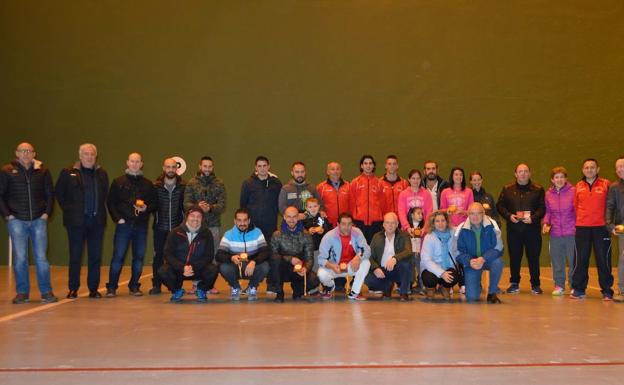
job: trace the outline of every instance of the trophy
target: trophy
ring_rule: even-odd
[[[303,275],[304,283],[304,296],[307,296],[307,278],[306,280],[307,273]],[[301,272],[303,268],[302,264],[296,264],[294,267],[294,271],[298,273],[300,273]]]
[[[491,206],[487,203],[483,203],[482,205],[484,209],[485,211],[486,209],[486,211],[491,209]]]
[[[452,204],[448,206],[447,211],[450,214],[452,214],[456,212],[457,210],[457,206],[454,204]]]
[[[624,224],[618,224],[620,225],[616,225],[614,229],[615,229],[615,232],[619,234],[623,234],[624,232]]]
[[[141,208],[145,206],[145,202],[141,199],[136,199],[135,203],[135,212],[134,210],[135,216],[138,216],[140,213],[138,209],[136,207],[141,207]]]
[[[239,258],[241,262],[238,266],[239,268],[239,273],[241,278],[243,277],[242,274],[242,263],[248,261],[248,254],[245,252],[239,254]]]

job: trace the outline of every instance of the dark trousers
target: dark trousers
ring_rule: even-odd
[[[168,265],[162,265],[158,271],[159,281],[163,283],[172,293],[182,288],[183,280],[188,280],[199,281],[197,285],[198,289],[207,291],[213,288],[219,272],[217,265],[210,263],[198,271],[194,271],[194,275],[186,278],[182,273],[174,270]]]
[[[373,272],[374,271],[369,272],[364,282],[370,290],[379,290],[385,292],[391,290],[392,284],[396,282],[399,284],[399,291],[401,295],[408,294],[412,269],[412,263],[410,263],[410,259],[398,262],[393,270],[391,271],[386,270],[385,267],[380,267],[386,277],[381,279],[376,277]]]
[[[104,224],[98,224],[95,216],[85,216],[84,224],[80,226],[67,226],[67,230],[69,243],[69,277],[68,286],[69,290],[78,290],[80,286],[80,276],[85,240],[87,245],[88,264],[87,285],[90,291],[95,291],[99,288],[104,228]]]
[[[164,248],[169,231],[168,230],[154,229],[153,238],[154,254],[153,258],[152,267],[153,274],[152,283],[153,287],[160,288],[162,281],[158,273],[164,262]]]
[[[606,227],[602,226],[595,227],[576,227],[576,233],[575,237],[576,247],[576,257],[574,269],[572,276],[572,288],[577,291],[585,293],[589,278],[588,274],[589,262],[593,245],[600,287],[603,294],[613,294],[612,287],[614,280],[611,270],[611,240],[610,235]]]
[[[300,297],[304,295],[304,278],[294,271],[294,266],[290,263],[282,258],[279,265],[280,279],[279,284],[277,287],[278,293],[283,293],[283,282],[290,282],[293,293],[293,297]],[[306,274],[307,291],[319,286],[320,282],[314,271],[308,271]]]
[[[106,285],[107,289],[117,289],[120,275],[125,259],[128,248],[132,243],[132,253],[131,278],[128,285],[131,290],[137,290],[140,286],[139,280],[142,273],[145,252],[147,240],[147,224],[135,224],[126,223],[122,224],[117,224],[115,230],[113,256],[111,262],[109,273],[109,281]]]
[[[441,278],[439,278],[431,272],[427,270],[421,272],[423,284],[426,288],[436,288],[438,284],[449,289],[459,283],[459,276],[457,272],[454,268],[450,268],[445,271],[449,271],[453,276],[453,281],[450,283],[448,283]]]
[[[245,269],[249,262],[243,262],[239,271],[239,266],[231,262],[225,262],[220,264],[219,267],[220,273],[232,288],[240,288],[239,279],[249,279],[249,287],[257,288],[259,284],[267,275],[269,271],[269,263],[266,261],[257,264],[251,277],[245,276]]]
[[[372,222],[371,225],[365,225],[363,221],[354,220],[354,225],[363,232],[363,233],[369,245],[370,244],[375,233],[379,232],[383,230],[383,221]]]
[[[507,228],[507,240],[510,258],[510,283],[515,284],[519,284],[521,279],[520,274],[521,263],[523,252],[526,252],[530,274],[530,282],[532,287],[540,287],[540,271],[539,260],[542,244],[541,230],[539,226],[526,226],[521,230],[515,230],[509,226]]]

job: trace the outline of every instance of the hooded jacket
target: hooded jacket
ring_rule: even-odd
[[[191,265],[194,271],[198,272],[213,261],[214,250],[212,234],[206,226],[202,225],[190,243],[189,240],[189,233],[192,233],[184,223],[171,231],[168,235],[164,249],[164,262],[179,274],[183,273],[185,264]]]
[[[278,202],[279,195],[282,187],[282,183],[275,175],[270,174],[266,180],[262,180],[254,173],[242,183],[240,197],[240,207],[248,210],[252,221],[256,225],[262,227],[272,227],[272,232],[277,228]]]
[[[221,240],[219,246],[216,256],[217,261],[221,263],[227,263],[231,262],[231,257],[244,252],[248,254],[248,259],[254,261],[258,264],[267,260],[270,251],[262,232],[260,229],[250,224],[247,230],[241,231],[235,224],[230,230],[226,231]]]
[[[222,180],[212,173],[207,176],[200,172],[197,173],[187,184],[184,194],[184,210],[185,212],[201,201],[207,202],[210,206],[210,211],[204,213],[204,223],[210,227],[216,227],[220,226],[220,215],[225,211],[226,199],[225,186]]]

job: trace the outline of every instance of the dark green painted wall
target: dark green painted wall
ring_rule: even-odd
[[[300,158],[308,164],[311,180],[321,180],[327,160],[341,160],[348,178],[355,176],[359,155],[372,152],[381,161],[389,152],[399,155],[403,174],[427,158],[439,159],[444,178],[453,164],[484,171],[487,189],[497,194],[502,184],[511,179],[514,165],[521,160],[533,165],[535,181],[547,185],[549,168],[560,163],[571,169],[571,178],[578,179],[581,159],[592,155],[603,161],[603,175],[613,179],[613,161],[622,151],[624,60],[624,2],[618,1],[152,1],[127,1],[3,1],[0,5],[0,114],[2,163],[9,160],[18,141],[28,140],[37,147],[39,158],[49,165],[56,177],[61,167],[75,160],[78,144],[89,141],[99,145],[100,160],[113,177],[123,172],[126,155],[132,151],[144,152],[146,175],[156,177],[163,157],[178,154],[194,164],[205,153],[216,159],[217,174],[226,181],[229,203],[223,222],[229,225],[242,180],[251,172],[253,158],[262,152],[271,158],[274,171],[287,180],[289,163]],[[49,257],[55,265],[66,262],[66,239],[58,208],[51,222]],[[113,226],[108,226],[104,262],[110,259]],[[0,230],[0,250],[6,250],[6,229]]]

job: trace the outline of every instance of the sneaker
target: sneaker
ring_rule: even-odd
[[[215,295],[220,294],[219,290],[218,289],[213,287],[214,288],[210,289],[209,294]]]
[[[614,296],[613,299],[616,302],[624,302],[624,294],[621,292],[620,292]]]
[[[142,296],[143,296],[143,292],[138,288],[134,289],[130,289],[129,291],[129,294],[132,296],[137,296],[135,297]]]
[[[116,297],[116,289],[107,288],[106,297],[113,298],[111,297]]]
[[[207,296],[206,291],[198,288],[197,290],[196,288],[195,294],[197,298],[197,302],[206,303],[207,301]]]
[[[459,290],[459,294],[465,294],[466,290],[465,285],[462,285]]]
[[[12,301],[13,304],[24,304],[29,302],[29,295],[27,294],[18,293],[14,298]]]
[[[496,294],[488,294],[487,297],[487,303],[494,304],[499,304],[503,303],[501,301]]]
[[[564,289],[562,287],[558,286],[556,286],[552,292],[552,296],[562,296],[564,293]]]
[[[380,296],[384,294],[384,292],[380,290],[369,290],[369,292],[371,295]]]
[[[441,290],[442,296],[444,300],[449,301],[451,300],[452,290],[451,288],[447,288],[443,286],[441,286]]]
[[[78,293],[77,290],[69,290],[69,291],[66,297],[68,299],[76,299],[78,297]]]
[[[533,286],[531,289],[532,294],[539,295],[543,294],[543,291],[540,286]]]
[[[148,293],[150,295],[158,295],[162,292],[160,287],[156,287],[156,286],[150,289]]]
[[[42,294],[41,299],[42,297],[42,303],[51,303],[58,302],[58,298],[50,291],[50,292]]]
[[[330,287],[332,288],[327,288],[321,292],[321,299],[324,300],[329,300],[333,298],[334,291],[334,287]]]
[[[240,288],[231,288],[231,300],[234,301],[239,301],[240,299],[240,292],[241,292]]]
[[[249,287],[247,291],[248,301],[256,301],[258,300],[257,293],[257,289],[254,287]]]
[[[573,299],[584,299],[586,296],[587,295],[583,292],[578,291],[576,290],[572,290],[570,294],[570,298]]]
[[[519,285],[516,283],[511,283],[509,287],[506,289],[506,293],[511,294],[516,294],[520,292]]]
[[[309,290],[308,291],[307,295],[310,297],[319,297],[320,295],[320,291],[318,287],[316,287]]]
[[[367,298],[359,293],[355,293],[352,291],[351,291],[348,296],[348,299],[354,301],[366,301],[367,299]]]
[[[278,292],[275,297],[273,301],[277,303],[284,303],[284,293],[282,292]]]
[[[101,298],[102,296],[99,291],[95,290],[91,290],[89,293],[89,298]]]
[[[186,291],[182,288],[180,288],[173,293],[170,299],[171,302],[178,303],[182,301],[182,297],[184,296],[185,292]]]
[[[605,301],[613,301],[613,294],[611,293],[604,293],[602,297],[602,300]]]

